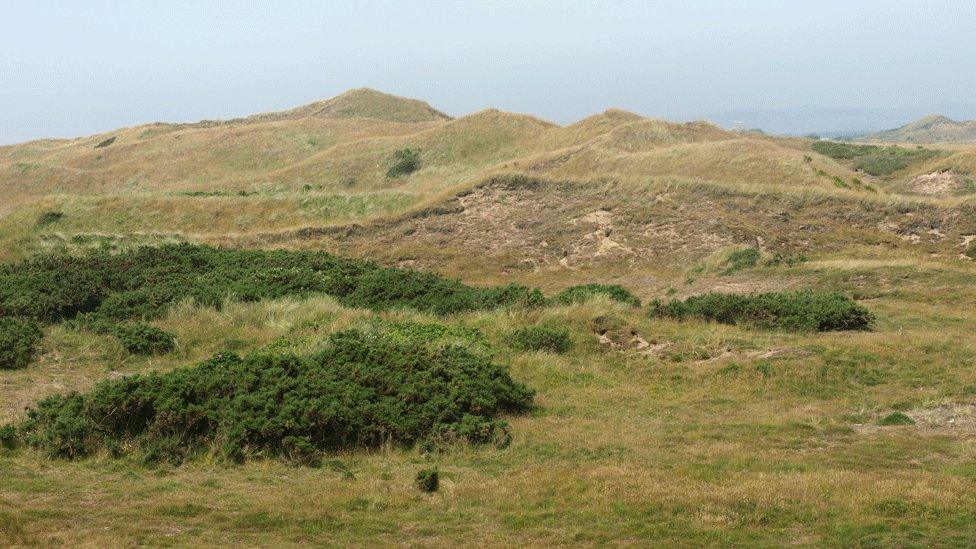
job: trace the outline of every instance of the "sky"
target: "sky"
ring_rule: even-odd
[[[152,121],[182,122],[233,117],[289,108],[364,86],[425,101],[455,117],[489,107],[532,114],[563,124],[614,107],[673,120],[748,116],[751,111],[804,112],[838,108],[888,113],[891,120],[937,107],[976,118],[976,2],[968,1],[686,1],[677,2],[557,1],[262,1],[0,1],[0,144],[45,137],[74,137]]]

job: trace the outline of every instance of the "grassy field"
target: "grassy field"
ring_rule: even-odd
[[[575,283],[619,283],[645,303],[639,308],[598,296],[577,303],[506,307],[444,315],[351,308],[324,294],[205,306],[184,299],[147,322],[175,336],[176,350],[152,357],[128,353],[118,339],[65,321],[47,325],[36,360],[24,369],[0,370],[0,425],[21,422],[39,398],[90,389],[101,380],[195,365],[221,351],[314,354],[335,331],[374,326],[378,319],[442,324],[483,333],[480,349],[536,393],[531,412],[507,415],[511,444],[388,445],[326,452],[319,467],[296,466],[268,456],[234,464],[206,451],[177,466],[104,450],[76,460],[53,459],[38,447],[0,448],[0,545],[92,545],[445,545],[910,546],[974,546],[976,534],[976,263],[962,255],[976,237],[972,195],[922,196],[908,192],[911,178],[944,165],[963,173],[972,151],[959,147],[882,177],[855,173],[845,161],[815,153],[810,142],[732,134],[703,124],[673,125],[613,110],[566,127],[492,110],[452,121],[417,102],[405,108],[384,98],[366,105],[345,99],[241,121],[184,127],[157,125],[120,131],[118,141],[95,150],[109,135],[0,148],[0,257],[5,263],[36,254],[189,240],[235,247],[325,250],[394,266],[431,269],[471,284],[527,284],[551,295]],[[872,331],[797,332],[649,316],[649,301],[681,299],[711,291],[744,293],[782,290],[841,292],[875,315]],[[141,144],[180,135],[196,143],[179,152],[230,162],[227,152],[208,151],[219,134],[223,148],[282,142],[281,156],[188,175],[198,157],[173,165],[168,144]],[[568,331],[572,345],[566,353],[515,350],[512,334],[532,325]],[[421,170],[397,180],[385,178],[393,150],[420,148]],[[431,466],[440,470],[440,490],[425,494],[414,485],[417,472]],[[132,148],[110,167],[93,169],[83,163],[123,145]],[[317,145],[292,133],[296,124],[318,129]]]

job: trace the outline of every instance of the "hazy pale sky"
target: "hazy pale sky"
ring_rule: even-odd
[[[191,1],[4,1],[0,23],[0,143],[90,134],[145,122],[225,118],[292,107],[363,86],[421,99],[450,114],[459,115],[490,107],[529,113],[563,123],[616,106],[651,116],[684,119],[743,109],[790,109],[804,106],[890,108],[956,102],[976,104],[976,2],[892,1],[552,2],[407,2]]]

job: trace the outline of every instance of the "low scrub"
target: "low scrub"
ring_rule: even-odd
[[[740,294],[710,293],[691,297],[685,300],[665,303],[656,301],[652,304],[650,314],[654,316],[680,319],[687,318],[700,318],[728,324],[747,324],[759,327],[797,331],[869,330],[874,320],[871,313],[848,297],[838,293],[825,293],[806,291],[754,294]]]
[[[415,478],[415,484],[420,491],[428,493],[436,492],[439,487],[439,471],[435,468],[426,468],[419,470]]]
[[[552,298],[551,301],[558,304],[568,304],[582,302],[587,300],[594,296],[600,295],[604,295],[613,300],[635,307],[640,307],[641,301],[628,290],[619,285],[597,284],[586,284],[584,285],[578,285],[567,288]]]
[[[321,252],[233,250],[185,244],[145,247],[117,254],[99,251],[85,256],[47,255],[0,267],[0,316],[19,316],[45,322],[58,322],[85,313],[110,320],[145,319],[158,317],[174,302],[188,298],[200,304],[220,307],[226,298],[247,301],[324,293],[335,297],[346,306],[378,310],[408,308],[439,314],[488,309],[511,304],[539,305],[545,302],[541,292],[522,286],[474,287],[427,272],[381,267],[368,261],[342,258]]]
[[[105,448],[115,455],[137,452],[147,461],[179,462],[194,454],[212,451],[235,463],[252,456],[274,457],[298,463],[315,464],[320,452],[379,447],[386,444],[407,445],[426,440],[463,440],[474,443],[496,442],[507,438],[507,424],[497,416],[529,410],[534,392],[512,379],[506,369],[457,345],[436,349],[353,330],[333,334],[323,350],[310,356],[257,353],[243,358],[231,353],[222,353],[194,367],[184,367],[165,373],[150,373],[99,382],[89,392],[53,396],[40,401],[18,428],[18,438],[56,457],[78,458]]]
[[[835,159],[853,161],[855,168],[871,175],[878,176],[886,176],[914,164],[934,158],[940,155],[939,151],[919,147],[911,148],[895,146],[860,145],[827,141],[813,143],[812,150]]]
[[[41,329],[33,322],[6,317],[0,317],[0,369],[16,369],[26,367],[33,359],[43,335]]]
[[[530,326],[514,330],[509,336],[509,344],[512,349],[519,351],[545,351],[560,354],[568,352],[573,344],[567,329],[547,326]]]
[[[171,351],[175,348],[175,339],[173,335],[156,327],[140,323],[129,325],[121,325],[114,328],[113,332],[128,352],[139,355],[155,355],[164,354]]]

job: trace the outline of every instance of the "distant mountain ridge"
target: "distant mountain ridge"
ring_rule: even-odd
[[[868,135],[864,139],[868,141],[889,142],[925,143],[963,143],[976,142],[976,121],[956,121],[941,115],[930,115],[895,129],[878,132]]]

